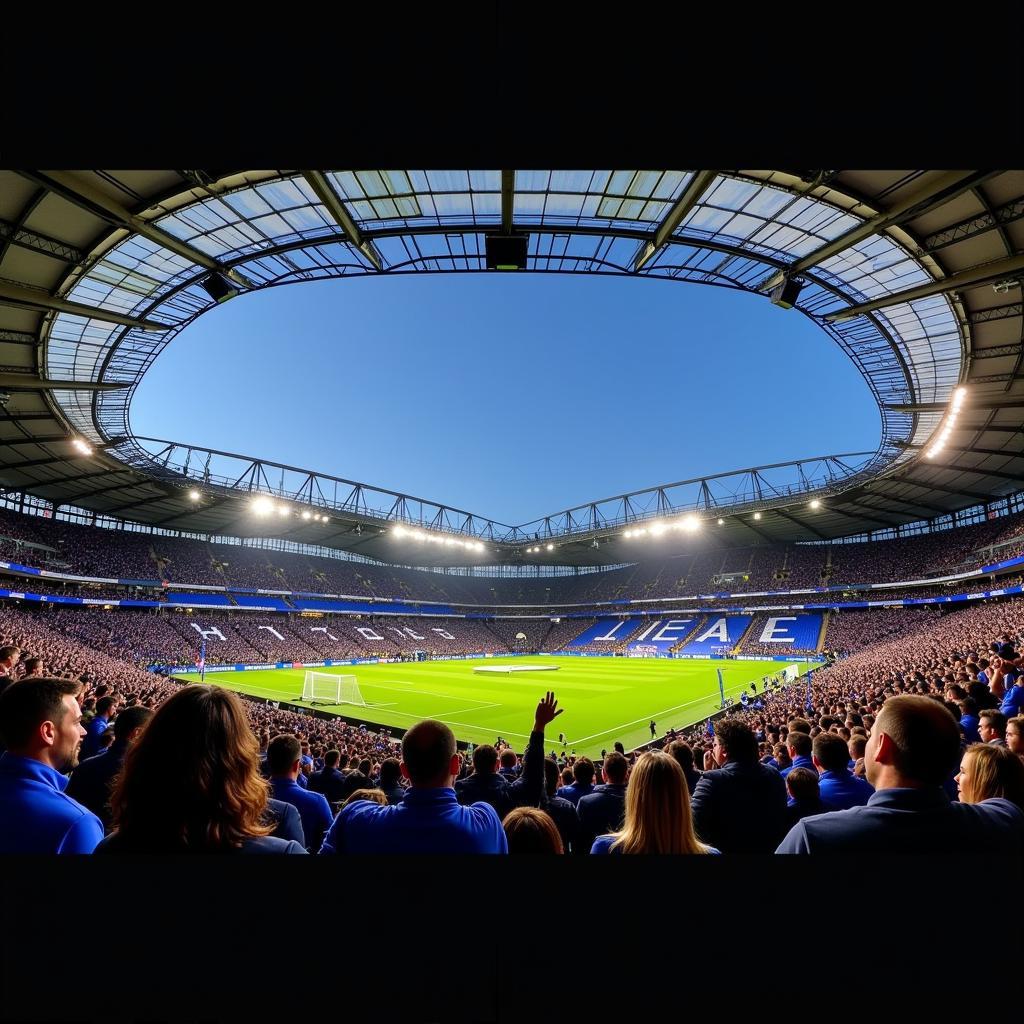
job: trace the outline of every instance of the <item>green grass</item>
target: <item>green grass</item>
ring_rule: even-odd
[[[321,707],[341,716],[404,729],[422,718],[436,718],[449,724],[459,740],[492,743],[498,734],[517,746],[526,744],[537,701],[551,688],[565,712],[547,729],[548,749],[553,747],[561,730],[577,754],[595,756],[618,740],[629,750],[650,740],[649,721],[655,719],[659,734],[706,719],[719,702],[716,668],[722,667],[727,694],[736,698],[751,682],[781,671],[785,662],[558,657],[493,658],[456,661],[347,666],[317,671],[356,675],[364,699],[375,707]],[[305,669],[282,669],[207,674],[206,681],[260,697],[299,703]],[[558,671],[527,672],[490,676],[473,673],[473,667],[501,665],[558,665]],[[181,678],[197,679],[195,673]],[[801,674],[808,666],[799,664]]]

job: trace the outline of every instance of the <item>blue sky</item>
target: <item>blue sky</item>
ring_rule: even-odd
[[[692,476],[805,457],[875,448],[879,435],[879,415],[866,385],[833,341],[797,311],[778,309],[761,297],[719,288],[599,275],[467,274],[366,278],[284,286],[230,301],[206,314],[174,340],[148,373],[132,402],[132,424],[137,433],[258,456],[436,500],[516,525],[582,502]]]

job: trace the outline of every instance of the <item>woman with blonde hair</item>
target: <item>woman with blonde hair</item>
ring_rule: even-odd
[[[620,831],[598,837],[591,848],[591,854],[716,854],[720,851],[699,841],[694,831],[688,786],[681,765],[671,756],[658,750],[641,755],[630,775],[626,792],[624,825]]]
[[[956,777],[960,802],[970,804],[979,803],[990,798],[1001,797],[1010,800],[1024,810],[1024,762],[1006,747],[982,743],[970,745],[963,754],[960,770]]]

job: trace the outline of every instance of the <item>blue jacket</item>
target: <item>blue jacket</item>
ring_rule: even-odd
[[[980,742],[980,736],[978,731],[979,719],[977,716],[965,714],[960,721],[960,725],[967,743],[970,744]]]
[[[623,852],[620,848],[612,849],[616,836],[609,834],[597,837],[592,846],[590,853],[596,855],[603,855],[608,854],[615,855]],[[707,853],[718,855],[720,851],[710,846]]]
[[[594,791],[596,787],[593,783],[584,783],[574,782],[568,786],[558,789],[556,795],[561,798],[567,800],[575,806],[578,806],[579,800],[584,796],[588,795]]]
[[[455,782],[455,793],[460,804],[467,805],[483,802],[493,807],[501,820],[515,806],[510,786],[504,777],[497,773],[483,774],[474,773],[466,778]]]
[[[71,775],[67,786],[66,793],[98,816],[104,825],[105,830],[110,831],[112,814],[109,803],[111,788],[114,778],[121,769],[128,746],[127,741],[115,741],[106,751],[82,761]]]
[[[325,796],[329,803],[338,802],[344,799],[345,787],[345,775],[339,769],[333,768],[326,768],[312,774],[308,781],[308,789]]]
[[[604,784],[597,787],[593,793],[583,797],[579,801],[576,808],[580,823],[575,846],[575,851],[584,855],[591,850],[594,840],[599,836],[620,829],[624,821],[626,784]]]
[[[267,804],[266,821],[275,826],[272,835],[277,838],[294,842],[304,849],[306,844],[303,830],[298,810],[294,805],[269,797]]]
[[[806,768],[817,774],[817,770],[813,762],[812,757],[800,755],[793,759],[791,765],[784,769],[778,771],[784,780],[794,768]]]
[[[68,782],[66,777],[41,762],[6,752],[0,758],[0,853],[66,854],[91,853],[103,838],[103,826],[98,817],[64,792]]]
[[[303,855],[307,853],[299,843],[271,835],[250,838],[243,841],[240,847],[228,849],[221,852],[228,854],[251,855]],[[181,850],[159,850],[135,848],[125,843],[119,832],[115,831],[96,846],[95,854],[143,854],[147,855],[163,853],[180,854]]]
[[[318,852],[326,830],[332,825],[333,815],[330,805],[322,794],[309,791],[300,787],[296,780],[278,777],[270,780],[273,798],[291,804],[297,808],[300,816],[307,849],[314,852]]]
[[[803,819],[794,826],[777,849],[778,853],[809,854],[829,853],[846,854],[979,855],[994,863],[1010,858],[1019,863],[1024,853],[1024,812],[1009,800],[996,797],[974,805],[951,802],[939,786],[920,789],[898,788],[874,792],[866,805]]]
[[[873,787],[864,779],[855,776],[848,772],[841,773],[828,771],[821,774],[819,781],[819,795],[822,802],[832,805],[829,810],[841,810],[856,806],[862,806],[866,804],[874,792]]]
[[[778,771],[755,761],[748,764],[729,762],[721,768],[704,772],[696,787],[691,801],[695,829],[701,840],[725,853],[771,853],[785,835],[787,827],[787,799],[786,784]]]
[[[356,853],[399,854],[507,853],[507,841],[496,812],[489,804],[479,803],[467,807],[460,805],[452,788],[423,789],[410,788],[400,804],[383,806],[370,801],[358,800],[342,809],[324,839],[320,854]]]
[[[82,740],[79,756],[81,762],[100,753],[100,739],[110,726],[110,722],[105,718],[97,716],[90,721],[86,727],[87,736]]]

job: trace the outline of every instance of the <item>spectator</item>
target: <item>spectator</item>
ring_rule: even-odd
[[[401,769],[400,762],[395,758],[389,757],[382,762],[380,770],[379,788],[385,795],[387,803],[392,805],[400,803],[404,797],[405,791],[400,783],[401,775]]]
[[[105,751],[81,762],[71,775],[66,791],[68,795],[72,797],[99,817],[108,832],[111,827],[110,797],[113,780],[121,770],[127,751],[140,736],[145,726],[154,715],[151,709],[136,705],[123,710],[118,714],[112,729],[114,741]]]
[[[509,854],[563,854],[565,849],[562,837],[552,817],[544,810],[531,807],[518,807],[508,813],[502,823],[507,841]]]
[[[387,806],[389,802],[384,792],[379,789],[373,788],[357,790],[345,800],[344,805],[345,806],[358,801],[368,801],[383,806]]]
[[[622,753],[614,751],[605,756],[602,766],[603,785],[598,785],[593,793],[581,797],[576,805],[579,820],[577,853],[589,853],[596,837],[621,829],[624,820],[627,784],[628,762]]]
[[[39,657],[29,657],[22,662],[24,673],[23,678],[37,678],[44,676],[44,666],[43,659]]]
[[[826,812],[835,809],[822,802],[820,794],[820,781],[818,773],[805,768],[796,768],[786,776],[786,784],[789,797],[787,804],[787,818],[790,828],[805,817]]]
[[[683,769],[674,757],[659,751],[652,751],[642,755],[635,765],[626,794],[624,823],[621,830],[596,838],[590,851],[594,854],[703,854],[720,852],[700,842],[694,831],[689,792]]]
[[[548,814],[555,825],[561,838],[562,852],[570,853],[576,841],[576,835],[579,823],[576,809],[571,802],[560,796],[558,791],[559,771],[557,762],[547,757],[544,761],[545,788],[540,803],[540,809]],[[507,823],[507,816],[503,821]]]
[[[980,742],[997,746],[1006,746],[1007,717],[999,711],[992,708],[986,708],[979,713],[979,725],[978,729]]]
[[[379,808],[363,800],[351,803],[340,812],[326,837],[321,853],[506,853],[507,845],[500,819],[489,804],[476,803],[468,807],[459,804],[452,784],[461,764],[452,730],[442,723],[428,719],[412,727],[403,737],[401,773],[411,784],[400,803]],[[527,757],[543,757],[544,728],[561,713],[553,693],[549,692],[537,705]],[[524,779],[520,792],[534,801],[539,800],[541,772],[538,765],[536,794]]]
[[[1014,672],[1004,677],[1006,681],[1006,693],[999,709],[1007,719],[1024,715],[1024,676]]]
[[[0,647],[0,694],[13,682],[13,671],[21,656],[21,652],[18,647],[11,645]]]
[[[330,749],[324,756],[324,767],[319,771],[312,774],[308,781],[308,788],[313,794],[322,794],[331,805],[345,800],[345,776],[338,768],[341,755],[337,749]]]
[[[519,774],[518,757],[514,751],[507,747],[501,751],[500,758],[500,774],[510,783],[516,780]]]
[[[778,853],[905,854],[919,855],[985,853],[989,856],[1019,858],[1024,852],[1024,813],[1009,800],[996,798],[972,805],[950,802],[942,787],[960,755],[960,732],[956,719],[935,699],[917,695],[896,695],[883,702],[872,728],[865,756],[867,779],[876,789],[866,805],[798,821],[780,845]]]
[[[1008,748],[1024,761],[1024,717],[1018,716],[1008,721],[1006,731],[1006,743]]]
[[[301,768],[301,743],[295,736],[290,734],[280,734],[269,743],[267,762],[270,772],[270,784],[273,798],[296,806],[301,819],[306,848],[310,852],[315,853],[319,851],[325,833],[333,821],[331,808],[324,795],[301,788],[297,781]]]
[[[966,743],[970,744],[980,742],[978,727],[979,722],[976,703],[973,699],[968,697],[957,702],[961,712],[960,726]]]
[[[1004,746],[997,747],[985,742],[968,747],[963,755],[959,772],[956,777],[960,802],[967,804],[977,804],[996,797],[1010,800],[1024,811],[1024,763]]]
[[[716,724],[712,759],[720,767],[704,772],[693,793],[693,813],[697,833],[703,841],[726,853],[760,853],[772,851],[785,833],[787,808],[786,784],[777,770],[757,762],[757,741],[749,726],[739,720],[727,718]]]
[[[686,742],[679,739],[669,744],[667,751],[669,755],[674,757],[682,769],[687,783],[688,791],[691,796],[702,774],[695,768],[692,747]]]
[[[374,789],[373,783],[370,777],[371,763],[368,758],[361,758],[355,768],[346,773],[341,791],[341,799],[346,800],[354,792],[361,789]]]
[[[573,765],[571,770],[574,781],[571,785],[563,786],[559,791],[558,795],[578,807],[579,800],[593,792],[595,788],[593,781],[595,774],[595,767],[590,758],[580,757]]]
[[[780,774],[784,779],[794,768],[805,768],[816,771],[812,756],[812,740],[808,731],[801,731],[795,730],[791,727],[788,734],[786,744],[790,762],[788,767],[780,769]]]
[[[814,768],[820,775],[819,791],[821,800],[828,805],[830,810],[839,810],[866,804],[874,791],[866,780],[854,776],[849,767],[849,746],[839,735],[831,733],[820,733],[813,741],[812,757]]]
[[[472,758],[474,771],[470,776],[455,783],[455,791],[460,804],[467,805],[483,802],[491,805],[502,821],[515,805],[508,781],[498,772],[499,756],[495,748],[487,744],[482,744],[473,749]]]
[[[60,679],[36,678],[11,684],[0,695],[0,732],[8,749],[0,757],[0,853],[91,853],[103,837],[103,825],[97,816],[65,793],[67,779],[63,773],[75,767],[85,730],[81,727],[81,712],[76,698],[81,688],[79,682]]]
[[[122,773],[117,777],[111,801],[115,831],[98,846],[97,853],[157,853],[190,852],[297,854],[305,852],[298,843],[273,837],[273,823],[267,821],[268,787],[258,774],[257,741],[247,721],[241,699],[232,690],[192,683],[162,703],[136,743],[128,750]]]
[[[87,734],[82,743],[81,754],[81,759],[86,760],[98,754],[101,748],[100,737],[105,733],[117,711],[116,699],[112,696],[101,696],[97,701],[95,717],[89,723],[86,730]]]

